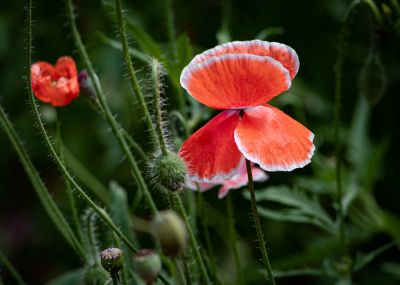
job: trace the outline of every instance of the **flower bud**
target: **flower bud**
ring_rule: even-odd
[[[385,92],[387,85],[387,80],[384,67],[377,52],[372,52],[367,58],[364,64],[363,68],[361,72],[359,81],[360,85],[360,91],[363,96],[372,104],[378,102]]]
[[[78,81],[80,86],[80,90],[90,98],[90,99],[95,100],[96,100],[96,92],[94,88],[93,83],[87,71],[85,70],[83,70],[79,73],[78,77]]]
[[[152,232],[156,238],[160,243],[163,253],[168,256],[176,256],[183,252],[186,247],[186,229],[184,224],[180,217],[174,212],[170,210],[166,210],[159,213],[154,219],[152,223]]]
[[[162,265],[161,264],[161,260],[158,254],[154,250],[150,249],[142,249],[134,254],[134,266],[135,270],[141,278],[145,281],[150,284],[156,280],[161,270]]]
[[[123,265],[123,251],[118,248],[109,248],[104,250],[100,253],[101,263],[104,269],[108,272],[109,272],[112,277],[116,276]]]
[[[182,159],[178,155],[171,151],[168,151],[167,155],[162,154],[156,157],[153,162],[152,172],[154,183],[158,184],[169,190],[173,191],[177,191],[182,190],[184,185],[186,173],[186,168],[184,163]]]

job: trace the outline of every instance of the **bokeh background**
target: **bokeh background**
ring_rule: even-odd
[[[339,35],[350,1],[342,0],[294,1],[288,0],[248,1],[218,0],[192,1],[174,0],[173,4],[177,34],[187,33],[195,53],[212,47],[229,36],[233,40],[248,40],[260,37],[288,44],[296,50],[300,59],[300,69],[291,91],[272,102],[295,117],[315,133],[320,163],[334,164],[333,118],[334,108],[335,68]],[[379,100],[370,108],[369,120],[366,127],[367,145],[384,145],[381,159],[369,172],[373,177],[371,193],[380,209],[390,214],[393,220],[389,226],[395,232],[400,230],[399,148],[400,64],[400,33],[394,24],[400,17],[393,8],[385,14],[381,5],[391,6],[390,1],[374,1],[384,17],[382,25],[376,25],[368,8],[361,8],[353,15],[347,33],[344,53],[342,114],[344,154],[344,173],[352,166],[346,147],[352,138],[349,131],[363,89],[375,90],[373,86],[360,86],[360,75],[366,59],[371,55],[371,42],[380,57],[387,85]],[[0,129],[0,247],[29,284],[43,284],[65,272],[78,268],[79,262],[46,215],[5,133]],[[56,166],[51,160],[33,121],[24,79],[25,69],[25,1],[0,1],[0,101],[11,119],[54,199],[67,211],[67,206],[62,180]],[[140,114],[130,92],[122,62],[121,52],[107,44],[101,34],[111,39],[118,39],[114,17],[100,0],[75,0],[78,25],[112,107],[119,119],[134,136],[137,141],[148,147]],[[113,179],[129,190],[136,189],[122,155],[107,125],[83,97],[61,111],[63,138],[70,152],[106,186]],[[308,225],[266,220],[264,224],[273,266],[278,269],[305,266],[321,266],[323,258],[316,256],[312,259],[309,249],[311,244],[319,244],[320,251],[326,250],[326,258],[337,253],[328,250],[330,242],[320,230]],[[83,68],[75,50],[68,25],[63,1],[35,0],[33,9],[34,61],[43,60],[54,63],[61,54],[77,57],[78,68]],[[163,1],[158,0],[124,1],[129,19],[139,25],[160,44],[167,46],[166,24]],[[380,255],[365,269],[354,275],[354,283],[359,284],[399,284],[400,278],[387,268],[400,260],[398,248],[394,246]],[[248,222],[249,204],[239,191],[233,191],[238,232],[243,238],[243,255],[256,255],[254,230]],[[357,251],[368,252],[396,238],[389,230],[368,231],[351,245],[351,255],[355,255]],[[295,183],[295,177],[315,175],[316,170],[309,166],[293,173],[275,173],[263,186]],[[227,276],[234,267],[228,262],[229,246],[223,236],[215,235],[213,241],[216,245],[222,275]],[[310,276],[282,279],[278,284],[334,284],[333,280]],[[217,199],[216,190],[205,193],[205,198],[220,214],[216,219],[224,218],[225,201]],[[50,132],[54,131],[54,109],[40,104]],[[176,102],[166,80],[167,110],[176,110]],[[135,60],[143,82],[148,76],[148,67]],[[212,115],[214,111],[204,108],[204,119],[199,126]],[[334,215],[334,208],[326,201],[330,214]],[[11,280],[0,266],[5,280]],[[361,155],[372,157],[372,150]],[[255,261],[243,259],[251,266]],[[131,39],[132,46],[137,46],[135,40]],[[378,75],[383,71],[373,68]],[[263,284],[255,278],[254,284]],[[300,258],[308,255],[307,261]]]

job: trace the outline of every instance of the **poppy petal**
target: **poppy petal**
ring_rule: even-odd
[[[229,190],[236,189],[238,189],[247,185],[248,183],[248,179],[247,168],[245,163],[243,163],[238,172],[235,176],[228,180],[226,180],[223,184],[223,186],[219,189],[218,198],[222,199],[223,198],[229,193]],[[253,181],[257,182],[261,182],[267,180],[268,176],[265,171],[264,171],[257,167],[253,165],[252,166],[252,171]]]
[[[288,70],[283,67],[281,63],[270,57],[245,54],[228,54],[210,58],[198,64],[189,64],[183,71],[181,77],[181,84],[195,99],[212,108],[219,109],[237,109],[260,105],[265,103],[277,95],[288,89],[291,84],[291,80]]]
[[[70,79],[78,76],[75,62],[72,57],[67,56],[63,56],[58,59],[56,64],[55,69],[59,77],[64,77],[68,79]]]
[[[308,129],[281,111],[269,105],[264,105],[246,109],[234,133],[235,140],[239,149],[247,159],[260,165],[260,167],[267,171],[290,171],[294,169],[303,167],[309,163],[315,149],[312,141],[314,136]]]
[[[268,56],[273,58],[278,61],[289,71],[291,79],[293,79],[297,73],[299,68],[299,61],[297,53],[290,47],[284,44],[274,42],[270,42],[258,40],[253,40],[251,41],[236,41],[223,44],[216,47],[208,50],[198,55],[193,59],[191,63],[197,64],[205,61],[210,58],[226,54],[251,54],[261,56]]]
[[[186,140],[177,154],[185,161],[187,169],[187,175],[189,179],[199,182],[213,182],[222,178],[229,178],[236,174],[238,168],[244,160],[235,143],[233,133],[240,119],[238,111],[229,111],[222,112],[216,116],[205,125]]]
[[[47,88],[43,88],[46,86],[51,86],[52,79],[55,73],[54,68],[51,64],[46,62],[40,61],[35,63],[31,67],[31,77],[32,89],[36,97],[40,100],[44,102],[51,102],[51,94],[47,93]]]

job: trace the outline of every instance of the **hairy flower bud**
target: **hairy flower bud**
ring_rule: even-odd
[[[185,165],[183,161],[178,155],[171,151],[168,151],[166,155],[161,154],[154,159],[151,171],[153,176],[154,183],[158,184],[167,189],[175,192],[180,190],[184,187],[186,173],[186,169]]]
[[[103,250],[100,254],[101,259],[101,263],[104,269],[109,272],[112,277],[116,276],[123,265],[123,251],[118,248],[110,248]]]
[[[170,210],[166,210],[159,213],[154,219],[152,223],[152,231],[154,235],[160,243],[162,249],[165,255],[170,256],[176,256],[183,252],[186,246],[186,229],[184,224],[181,218],[174,212]]]
[[[161,266],[161,261],[160,257],[154,250],[150,249],[142,249],[134,254],[134,266],[135,270],[142,279],[147,282],[150,283],[154,282],[157,278],[161,270],[162,264]]]

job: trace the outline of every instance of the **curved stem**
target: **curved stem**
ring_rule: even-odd
[[[257,233],[258,240],[263,259],[264,265],[267,271],[270,284],[274,285],[276,284],[274,278],[271,266],[269,261],[268,254],[266,248],[262,230],[258,213],[256,200],[253,180],[250,161],[246,159],[246,163],[249,185],[248,183],[251,200],[252,212],[253,214],[254,222]]]
[[[27,76],[27,86],[29,98],[33,113],[39,129],[44,141],[48,148],[52,157],[56,163],[59,167],[61,172],[71,184],[78,192],[81,196],[89,205],[103,220],[126,244],[133,252],[137,251],[133,244],[125,237],[122,233],[113,223],[111,219],[106,212],[93,201],[83,190],[76,182],[67,169],[65,165],[64,165],[51,142],[46,130],[44,127],[33,93],[32,89],[30,68],[31,64],[31,43],[32,39],[31,34],[31,27],[30,23],[31,17],[31,12],[28,12],[28,32],[27,65],[26,69],[27,71],[26,78]],[[70,5],[71,10],[68,11],[72,12],[72,5]],[[28,10],[31,11],[31,5]],[[30,0],[30,5],[32,1]]]
[[[240,262],[239,252],[238,252],[236,235],[235,226],[235,222],[233,212],[233,207],[231,195],[227,195],[227,202],[226,200],[227,206],[228,220],[229,228],[229,232],[231,247],[234,256],[236,271],[240,281],[240,284],[244,285],[245,281]]]
[[[211,284],[211,282],[208,276],[207,271],[200,252],[199,245],[198,245],[194,234],[188,217],[180,196],[176,193],[173,194],[175,194],[175,198],[177,202],[178,209],[183,218],[187,228],[189,239],[194,255],[195,260],[200,271],[200,274],[205,284]]]
[[[119,31],[123,52],[126,64],[128,69],[128,73],[131,86],[134,92],[139,103],[139,105],[143,113],[148,130],[150,132],[152,141],[155,145],[155,150],[159,145],[160,141],[157,139],[157,135],[149,112],[142,92],[138,81],[135,72],[132,62],[130,54],[128,41],[126,33],[125,24],[122,13],[122,7],[121,0],[115,0],[115,9]]]
[[[343,195],[341,170],[342,164],[342,156],[341,127],[341,113],[342,91],[342,74],[344,54],[346,34],[350,17],[355,8],[361,3],[360,0],[354,0],[350,5],[347,11],[345,19],[339,35],[335,68],[335,90],[334,125],[335,152],[336,154],[336,165],[335,169],[336,175],[336,183],[337,201],[338,207],[337,212],[339,223],[339,244],[342,254],[346,254],[346,244],[343,207],[342,200]]]
[[[69,21],[73,37],[79,53],[83,62],[84,62],[92,80],[101,106],[105,117],[111,128],[122,150],[126,156],[130,165],[135,179],[146,200],[148,206],[153,215],[157,213],[158,211],[149,191],[143,177],[126,141],[123,133],[119,127],[118,123],[113,116],[109,108],[100,84],[86,50],[83,44],[74,19],[72,0],[66,0]]]

